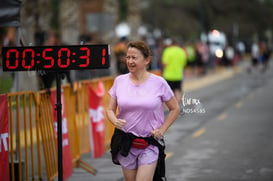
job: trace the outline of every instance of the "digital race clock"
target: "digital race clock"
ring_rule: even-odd
[[[63,46],[39,46],[17,47],[3,47],[2,51],[3,71],[19,71],[40,70],[57,71],[61,70],[80,69],[102,69],[110,67],[110,46],[105,44],[101,45],[85,45]]]

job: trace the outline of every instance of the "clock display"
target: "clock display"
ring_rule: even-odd
[[[101,45],[85,45],[63,46],[43,46],[15,47],[3,47],[2,51],[3,71],[20,71],[41,70],[56,71],[60,70],[81,69],[105,69],[110,67],[110,46],[105,44]]]

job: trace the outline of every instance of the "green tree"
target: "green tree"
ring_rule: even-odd
[[[270,21],[273,17],[273,2],[270,0],[253,0],[251,1],[225,0],[155,0],[150,0],[149,7],[142,10],[142,14],[144,23],[149,25],[153,28],[160,28],[165,35],[179,36],[186,40],[198,38],[203,28],[206,31],[216,28],[226,32],[231,37],[233,36],[237,27],[238,35],[242,38],[248,38],[256,33],[260,33],[263,37],[263,32],[268,29],[272,30],[272,25]]]

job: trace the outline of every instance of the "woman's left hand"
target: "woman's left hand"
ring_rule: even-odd
[[[152,130],[151,133],[156,139],[161,139],[163,136],[163,134],[161,130],[159,129],[154,129],[156,130]]]

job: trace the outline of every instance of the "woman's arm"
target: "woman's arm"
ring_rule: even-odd
[[[110,121],[116,128],[121,129],[126,123],[126,121],[122,119],[117,119],[116,115],[117,103],[116,99],[114,99],[114,98],[110,96],[110,99],[108,108],[106,112],[107,117]]]
[[[152,135],[158,139],[162,138],[162,137],[164,134],[172,124],[177,118],[180,112],[179,106],[175,97],[172,97],[169,101],[165,102],[165,103],[169,110],[169,112],[162,126],[158,129],[151,131]]]

